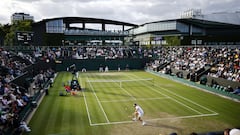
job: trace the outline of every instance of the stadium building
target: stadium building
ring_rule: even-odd
[[[36,23],[35,24],[34,22],[33,29],[35,35],[34,37],[35,45],[39,46],[40,45],[54,46],[67,45],[103,45],[107,44],[114,45],[120,45],[124,44],[124,37],[128,36],[126,29],[133,27],[136,27],[137,25],[129,23],[111,20],[93,18],[75,17],[64,17],[62,18],[58,18],[46,19]]]
[[[47,19],[34,23],[33,28],[35,45],[59,46],[60,45],[240,45],[240,12],[230,13],[226,13],[202,14],[200,10],[195,10],[191,9],[183,13],[179,19],[165,20],[147,23],[139,25],[123,22],[111,20],[94,18],[74,17],[68,17]],[[111,29],[112,26],[117,26],[117,29]],[[91,28],[91,25],[96,26]]]
[[[159,21],[147,23],[141,25],[133,29],[129,30],[129,37],[135,44],[140,45],[167,45],[165,44],[174,45],[240,45],[240,12],[230,13],[218,13],[202,15],[201,10],[188,10],[181,15],[181,18],[177,19]]]

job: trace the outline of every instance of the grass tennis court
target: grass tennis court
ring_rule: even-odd
[[[226,128],[240,127],[240,103],[235,102],[185,85],[169,80],[160,77],[143,71],[133,71],[129,72],[116,72],[100,73],[96,72],[80,73],[78,80],[81,85],[84,89],[84,91],[74,96],[69,95],[65,96],[59,96],[59,92],[64,92],[63,84],[72,80],[72,74],[68,72],[63,72],[59,73],[55,80],[53,87],[49,91],[49,95],[44,98],[29,124],[32,130],[29,134],[38,135],[111,135],[127,134],[128,135],[167,135],[173,132],[185,135],[194,131],[200,133],[210,131],[220,131]],[[147,122],[147,126],[142,126],[140,122],[135,122],[130,119],[134,109],[132,104],[137,103],[144,109],[145,113],[143,118]]]

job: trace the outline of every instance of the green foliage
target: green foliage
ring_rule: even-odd
[[[16,21],[12,23],[14,24],[10,25],[9,24],[9,29],[6,25],[5,34],[6,34],[5,36],[5,40],[4,45],[14,45],[15,43],[16,32],[19,31],[31,31],[32,29],[32,21],[26,20],[22,21]]]
[[[0,37],[3,37],[5,35],[2,24],[0,24]]]
[[[1,24],[0,24],[0,39],[3,40],[4,40],[8,32],[9,34],[10,31],[10,27],[12,27],[8,24],[3,25]]]
[[[15,33],[12,31],[10,31],[10,32],[6,34],[4,42],[4,45],[13,45],[14,43]]]
[[[180,40],[178,36],[168,36],[164,37],[165,41],[166,39],[167,45],[171,46],[175,46],[180,45]]]

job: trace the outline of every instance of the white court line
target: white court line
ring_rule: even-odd
[[[102,80],[97,80],[91,81],[88,83],[95,82],[113,82],[117,84],[118,84],[118,81],[120,84],[120,81],[114,80],[100,79]],[[118,87],[121,89],[134,100],[136,100],[136,98],[125,89],[120,86]]]
[[[157,90],[151,87],[148,87],[151,89],[156,92],[164,95],[168,97],[179,104],[195,112],[199,114],[204,114],[200,112],[185,104],[173,98],[168,96]]]
[[[88,118],[90,125],[92,124],[91,120],[91,116],[89,112],[88,105],[86,99],[86,97],[83,89],[82,91],[84,99],[84,102],[85,104],[88,117]],[[82,81],[81,77],[80,78],[80,84],[82,84]],[[80,85],[82,86],[84,85]],[[81,73],[80,75],[81,76]]]
[[[188,99],[177,94],[173,92],[168,90],[168,89],[158,86],[160,88],[170,93],[183,99],[187,101],[200,107],[203,108],[208,111],[213,113],[217,113],[216,112],[208,108],[203,106]]]
[[[186,100],[188,101],[205,109],[213,113],[214,114],[205,114],[195,115],[183,116],[168,118],[158,118],[145,120],[147,121],[151,121],[164,120],[179,119],[193,118],[200,117],[214,116],[219,114],[207,108],[192,101],[188,99]],[[133,121],[125,121],[113,122],[109,122],[109,121],[106,123],[91,123],[90,121],[90,126],[99,126],[104,125],[119,124],[129,123],[133,123]],[[168,93],[170,90],[163,88],[159,86],[157,87],[164,89],[166,92],[166,89]],[[164,98],[172,98],[170,97],[165,95],[166,94],[160,93],[160,94],[167,96]],[[175,93],[174,94],[172,93],[173,95],[176,94],[176,96],[181,97],[184,99],[184,97],[180,96]],[[108,102],[106,101],[100,101],[103,102]],[[137,77],[139,76],[134,75]],[[143,97],[142,100],[144,100]]]
[[[171,99],[181,105],[199,114],[204,114],[200,112],[185,104],[173,98],[168,96],[169,95],[164,94],[161,92],[149,86],[145,86],[147,87],[151,89],[151,90],[163,95],[170,98]],[[138,78],[139,77],[134,74],[131,74],[131,76],[134,76]],[[130,77],[130,75],[125,75],[128,76],[130,78],[135,79],[132,77]]]
[[[177,94],[173,92],[168,89],[162,87],[158,85],[156,86],[170,93],[183,99],[196,105],[203,108],[208,111],[213,112],[211,113],[216,113],[216,114],[218,113],[210,109],[195,102],[191,100]],[[150,72],[152,74],[156,76],[157,76],[157,75]],[[178,83],[180,83],[179,81]]]
[[[108,123],[110,122],[107,116],[105,111],[104,110],[100,101],[96,94],[96,92],[94,90],[93,85],[92,87],[91,83],[89,83],[92,90],[94,94],[101,109]],[[89,78],[87,77],[88,82],[89,80]]]
[[[136,98],[132,95],[125,89],[121,87],[120,87],[124,92],[125,90],[125,94],[126,93],[134,100],[136,100]]]
[[[134,101],[138,100],[136,101],[145,100],[150,100],[163,99],[167,99],[170,97],[163,97],[159,98],[138,98],[133,100],[131,99],[115,100],[104,100],[99,102],[123,102]]]
[[[136,100],[136,98],[132,95],[125,89],[120,86],[121,89],[126,93],[134,100]],[[116,81],[116,83],[117,83],[117,82]]]
[[[200,114],[202,115],[197,115],[181,116],[177,117],[165,118],[161,118],[149,119],[145,120],[146,122],[157,121],[168,120],[181,119],[194,118],[201,117],[205,117],[219,115],[217,114]],[[116,122],[102,123],[98,123],[90,124],[90,126],[98,126],[107,125],[120,124],[133,123],[136,121],[119,121],[121,122]]]

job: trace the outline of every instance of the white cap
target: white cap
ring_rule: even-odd
[[[240,135],[240,130],[235,128],[233,129],[231,129],[229,133],[229,135]]]

